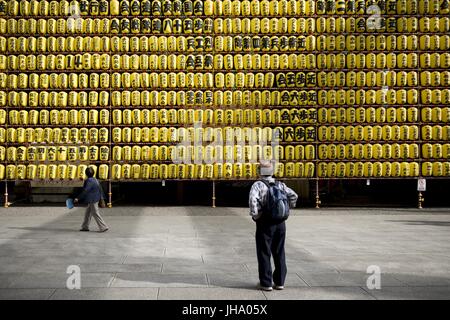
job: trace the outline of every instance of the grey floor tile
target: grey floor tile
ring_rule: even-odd
[[[383,287],[379,290],[370,290],[369,293],[377,299],[382,300],[443,300],[450,300],[450,287],[448,286],[446,287]]]
[[[137,264],[156,263],[154,262],[160,263],[160,262],[165,260],[164,256],[143,255],[128,255],[124,258],[122,263],[127,264]]]
[[[110,256],[106,255],[81,255],[77,256],[69,255],[63,256],[44,256],[43,263],[48,264],[62,264],[73,265],[87,263],[122,263],[125,257],[124,255],[114,255]]]
[[[247,274],[237,273],[233,274],[225,273],[220,274],[208,274],[208,279],[210,286],[215,287],[236,288],[240,288],[255,289],[259,281],[257,273],[251,273]],[[295,274],[288,274],[284,283],[292,287],[300,287],[307,286],[307,284]]]
[[[25,272],[29,272],[35,267],[36,263],[24,262],[20,263],[22,262],[16,261],[18,262],[11,262],[5,263],[0,262],[0,273],[10,273]]]
[[[264,292],[264,294],[268,300],[373,300],[374,298],[359,287],[312,287],[296,288],[286,287],[283,291],[275,290],[271,292]]]
[[[235,288],[198,288],[193,291],[192,289],[182,288],[160,288],[159,297],[160,300],[266,300],[266,298],[260,290],[251,289]]]
[[[131,264],[109,263],[84,263],[76,265],[79,266],[82,273],[86,272],[89,273],[105,273],[128,272],[152,272],[156,273],[161,271],[162,264],[158,263],[146,264]],[[28,270],[29,273],[50,273],[63,271],[67,270],[68,264],[40,264],[38,263]]]
[[[365,285],[365,281],[363,285],[363,278],[358,275],[356,277],[351,275],[345,275],[341,273],[303,273],[298,275],[311,287],[318,287],[322,286],[333,287],[348,287]]]
[[[297,262],[289,261],[285,264],[287,264],[287,268],[289,273],[299,273],[304,274],[302,273],[310,274],[333,273],[339,273],[339,271],[331,266],[324,264],[317,260],[316,263],[309,263],[305,264],[304,262]],[[251,272],[257,272],[258,268],[256,261],[254,262],[256,263],[248,264],[248,266]],[[273,269],[273,263],[272,266]]]
[[[0,300],[48,300],[55,291],[55,289],[0,289]]]
[[[60,273],[33,273],[31,274],[24,274],[14,277],[10,288],[66,288],[67,286],[67,281],[70,275],[68,274],[65,275]],[[102,273],[81,273],[81,288],[100,287],[108,287],[113,279],[114,274]]]
[[[370,273],[358,272],[343,272],[339,274],[353,281],[361,287],[367,288],[368,282],[373,285],[375,281],[373,277],[373,273],[369,274]],[[386,273],[380,273],[380,283],[381,287],[386,286],[406,286],[406,283],[402,282],[396,277],[392,274]],[[303,274],[300,275],[303,276]]]
[[[20,273],[1,273],[0,276],[0,288],[2,289],[11,288],[13,284],[21,275]]]
[[[164,255],[164,257],[171,258],[183,258],[195,260],[202,261],[202,250],[198,249],[199,250],[178,250],[174,251],[174,250],[167,249]]]
[[[432,275],[425,273],[421,274],[392,274],[392,276],[402,282],[407,284],[409,286],[423,287],[424,286],[445,286],[450,287],[450,274],[443,276]]]
[[[111,287],[127,287],[131,288],[160,287],[207,287],[207,282],[205,274],[175,274],[141,273],[117,273]]]
[[[233,272],[237,274],[242,273],[248,271],[245,265],[236,263],[232,264],[224,264],[198,263],[184,264],[170,263],[171,262],[163,264],[163,273],[209,273],[233,273]]]
[[[234,254],[235,255],[229,255],[213,254],[215,255],[207,254],[203,254],[202,257],[204,262],[207,263],[253,263],[257,261],[256,258],[256,253],[254,256],[244,255],[246,256]]]
[[[75,290],[61,289],[57,289],[55,293],[51,296],[51,300],[156,300],[158,295],[158,288],[84,288],[86,289]]]

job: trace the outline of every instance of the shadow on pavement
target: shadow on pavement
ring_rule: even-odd
[[[60,228],[55,228],[37,227],[8,227],[8,229],[13,229],[31,231],[31,232],[36,231],[47,231],[66,232],[78,232],[80,231],[70,228],[64,228],[66,229]]]
[[[444,290],[440,295],[431,297],[450,299],[450,278],[448,274],[441,276],[401,271],[400,267],[394,272],[381,274],[383,285],[381,290],[370,290],[367,286],[367,281],[372,274],[367,272],[367,267],[380,261],[374,257],[374,263],[368,263],[362,268],[345,268],[333,265],[333,261],[323,261],[309,251],[307,246],[295,246],[290,231],[293,226],[288,219],[287,223],[286,250],[286,256],[288,268],[288,275],[286,281],[286,291],[293,289],[308,289],[321,291],[325,298],[343,299],[333,295],[337,288],[342,289],[361,289],[360,295],[368,299],[405,299],[417,297],[425,299],[429,298],[425,286],[429,286],[433,289]],[[219,210],[222,215],[229,217],[239,217],[239,221],[233,223],[247,228],[239,229],[241,242],[239,246],[233,241],[227,243],[226,238],[223,245],[225,249],[232,245],[235,255],[233,261],[243,252],[248,256],[242,262],[246,263],[250,273],[243,276],[238,274],[233,275],[229,278],[222,279],[221,286],[233,288],[255,288],[258,280],[256,252],[254,235],[255,225],[251,218],[231,208],[216,208],[211,211]],[[217,241],[217,234],[227,234],[229,239],[233,239],[236,230],[230,228],[225,222],[216,227],[212,232],[204,232],[202,241],[206,246]],[[450,222],[438,221],[407,221],[425,225],[448,226]],[[195,214],[190,214],[192,223],[200,229],[204,227],[204,223],[195,218]],[[296,216],[301,216],[302,208],[298,208],[290,214]],[[348,255],[342,256],[342,260],[352,260],[352,252],[348,251]],[[294,297],[281,294],[283,298],[291,299]],[[248,283],[249,277],[254,281],[253,285]],[[386,220],[390,222],[404,222],[406,221]],[[386,234],[380,234],[380,239],[385,238]],[[264,292],[266,296],[273,294]],[[324,233],[328,230],[319,229]],[[342,237],[349,236],[342,233]],[[305,298],[304,293],[301,297]]]
[[[440,221],[414,220],[415,221],[409,220],[388,220],[386,221],[392,222],[396,222],[403,223],[407,225],[418,225],[437,226],[445,226],[449,227],[450,226],[450,222],[448,221]]]

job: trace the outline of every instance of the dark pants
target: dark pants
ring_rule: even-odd
[[[271,224],[261,221],[257,221],[256,234],[255,233],[259,277],[261,286],[268,287],[272,287],[273,283],[278,286],[284,286],[287,270],[285,259],[285,245],[286,227],[285,222],[278,224]],[[271,256],[273,256],[275,269],[272,275]]]

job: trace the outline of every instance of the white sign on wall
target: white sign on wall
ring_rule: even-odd
[[[418,178],[418,183],[417,188],[418,188],[417,190],[422,192],[426,191],[426,179],[420,178],[419,180]]]

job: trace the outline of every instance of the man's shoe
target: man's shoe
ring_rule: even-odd
[[[265,291],[271,291],[274,289],[271,287],[267,287],[263,286],[259,283],[257,287],[259,289]]]
[[[89,229],[82,229],[84,228],[80,229],[79,231],[84,232],[89,232]]]
[[[105,232],[109,230],[109,228],[104,229],[99,231],[101,233]]]
[[[275,290],[283,290],[284,288],[284,286],[280,286],[276,285],[274,287]]]

